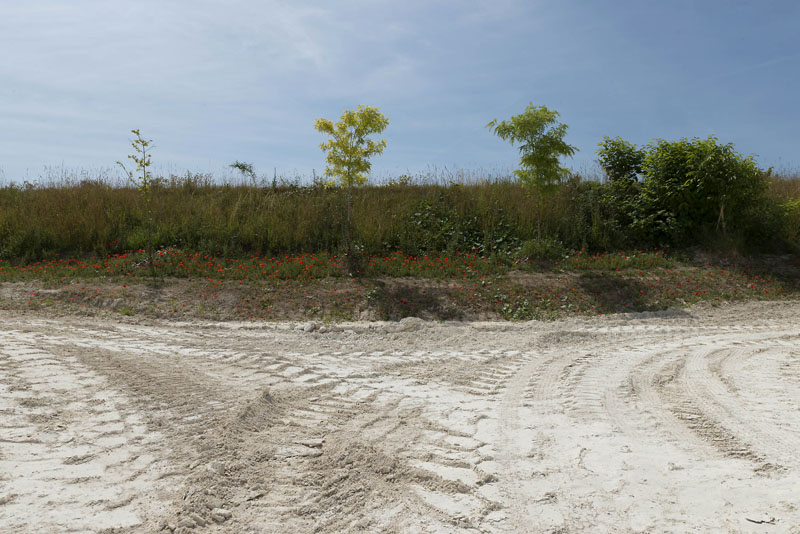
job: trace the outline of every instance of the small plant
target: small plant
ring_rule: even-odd
[[[535,106],[531,102],[524,112],[504,121],[492,120],[487,125],[495,135],[514,144],[519,144],[520,158],[520,168],[513,172],[519,181],[536,191],[538,202],[537,227],[537,239],[541,241],[541,216],[544,196],[553,193],[563,178],[569,174],[568,170],[560,166],[560,157],[565,156],[572,156],[577,149],[563,141],[568,126],[558,122],[559,113],[542,106]]]
[[[232,164],[229,165],[229,167],[237,170],[245,177],[249,177],[251,180],[254,187],[257,182],[257,178],[254,169],[253,165],[250,163],[241,162],[237,160]]]
[[[355,110],[345,110],[337,124],[325,118],[316,120],[315,129],[321,133],[330,135],[331,139],[319,145],[321,149],[327,153],[326,158],[328,165],[325,170],[325,175],[339,180],[340,186],[346,189],[346,211],[345,236],[347,261],[353,271],[353,262],[351,232],[352,189],[367,182],[367,174],[371,168],[369,158],[382,153],[386,145],[386,140],[375,141],[367,136],[380,133],[388,126],[388,119],[379,112],[378,108],[361,105]]]
[[[152,235],[153,231],[152,198],[152,187],[155,182],[149,169],[151,165],[151,158],[150,154],[152,139],[148,140],[144,139],[138,129],[134,129],[130,131],[137,137],[130,142],[136,153],[126,156],[136,164],[135,172],[129,171],[121,161],[116,162],[124,171],[131,182],[136,183],[144,198],[146,207],[147,247],[148,262],[154,282],[156,276],[153,252]]]
[[[406,187],[413,184],[413,177],[407,174],[403,174],[395,178],[392,178],[387,181],[385,185],[388,187]]]

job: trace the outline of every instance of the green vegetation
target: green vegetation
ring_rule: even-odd
[[[765,244],[778,248],[785,247],[792,237],[780,231],[781,206],[768,197],[769,173],[758,168],[752,156],[744,157],[736,152],[732,144],[720,144],[714,136],[704,139],[681,139],[673,142],[657,139],[642,149],[618,138],[605,138],[598,151],[600,163],[609,179],[605,194],[605,202],[619,228],[628,230],[637,242],[661,246],[683,247],[694,245],[714,246],[723,243],[733,243],[745,248]]]
[[[9,185],[0,188],[0,259],[16,266],[61,257],[88,259],[145,251],[152,277],[156,278],[156,253],[173,250],[216,257],[245,258],[298,254],[343,257],[351,275],[368,270],[359,263],[368,256],[399,253],[414,257],[430,255],[476,255],[498,265],[560,261],[576,249],[593,253],[637,249],[658,249],[672,252],[694,249],[727,253],[797,252],[800,246],[800,177],[773,175],[758,168],[752,156],[744,157],[715,138],[668,141],[658,139],[641,148],[619,138],[604,137],[597,152],[604,177],[581,176],[561,167],[560,158],[573,155],[576,149],[564,141],[568,126],[558,122],[559,113],[530,103],[523,113],[487,125],[495,135],[519,147],[521,163],[513,175],[482,181],[419,182],[404,174],[381,185],[367,183],[371,157],[382,153],[387,141],[369,138],[385,130],[389,121],[374,106],[345,111],[338,122],[318,118],[314,128],[331,137],[319,146],[326,152],[328,182],[315,178],[309,186],[272,178],[271,186],[257,176],[252,164],[238,161],[229,166],[246,178],[239,183],[220,183],[208,175],[153,177],[150,170],[151,142],[132,129],[135,170],[124,169],[129,183],[113,185],[100,179],[66,180],[45,185]]]
[[[232,164],[228,167],[238,170],[242,175],[244,177],[250,178],[253,184],[256,185],[257,181],[257,176],[254,169],[253,165],[245,162],[241,162],[237,160]]]
[[[146,210],[145,224],[147,239],[146,247],[148,262],[153,280],[156,276],[153,253],[153,229],[152,192],[154,180],[150,171],[151,161],[150,146],[153,140],[145,140],[138,129],[130,130],[137,137],[130,143],[136,153],[126,156],[136,164],[135,172],[129,171],[121,161],[116,162],[124,171],[131,183],[137,183],[143,197]]]
[[[504,121],[492,120],[487,125],[495,135],[514,144],[519,144],[520,158],[520,168],[513,172],[517,180],[536,192],[538,202],[537,209],[537,242],[542,240],[541,219],[544,197],[552,194],[563,179],[570,175],[569,170],[560,166],[560,157],[565,156],[572,156],[577,149],[563,141],[568,126],[557,122],[558,112],[550,110],[544,106],[535,106],[531,102],[524,112]]]
[[[67,182],[49,186],[13,185],[0,188],[0,258],[16,263],[34,261],[55,256],[85,258],[148,248],[148,220],[152,220],[152,244],[154,251],[171,247],[195,252],[237,256],[334,252],[343,248],[345,200],[339,191],[321,185],[262,187],[214,183],[210,176],[189,175],[154,181],[149,203],[135,186],[114,187],[99,181]],[[526,186],[506,180],[483,183],[364,185],[352,191],[353,249],[370,254],[401,250],[409,254],[456,251],[512,257],[529,241],[537,241],[537,200],[526,194]],[[634,232],[628,222],[630,211],[608,199],[616,184],[573,177],[559,185],[542,208],[542,240],[549,242],[539,257],[533,244],[526,247],[529,259],[556,259],[563,251],[583,248],[595,252],[654,247],[663,244],[648,238],[648,232]],[[761,177],[767,187],[758,216],[737,218],[737,210],[726,207],[727,233],[716,232],[716,218],[709,216],[699,232],[678,234],[668,244],[672,250],[701,245],[717,250],[747,252],[793,250],[800,238],[800,178]],[[744,206],[746,215],[759,206]],[[643,185],[633,184],[637,196]]]
[[[319,132],[332,136],[329,140],[321,144],[320,148],[327,153],[326,158],[328,165],[325,171],[325,175],[339,180],[340,185],[346,190],[345,244],[347,260],[352,262],[353,257],[351,233],[351,220],[353,187],[366,184],[371,166],[370,157],[381,154],[386,146],[386,140],[375,141],[367,136],[380,133],[388,126],[388,120],[376,107],[360,106],[355,110],[345,110],[336,124],[327,119],[318,119],[315,123],[315,127]],[[356,269],[353,263],[351,270]]]

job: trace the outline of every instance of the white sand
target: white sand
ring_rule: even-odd
[[[634,314],[546,323],[350,323],[318,329],[296,324],[189,323],[81,318],[55,320],[3,312],[0,336],[0,531],[5,532],[250,532],[485,532],[800,533],[800,303],[754,303],[658,314]]]

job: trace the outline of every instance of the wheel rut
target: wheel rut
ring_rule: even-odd
[[[725,309],[526,324],[423,324],[406,331],[365,324],[342,325],[321,333],[291,325],[241,325],[234,323],[127,323],[75,317],[53,320],[7,315],[0,337],[0,518],[6,531],[162,532],[481,532],[754,532],[768,523],[771,532],[797,534],[800,463],[795,445],[800,437],[797,303]]]

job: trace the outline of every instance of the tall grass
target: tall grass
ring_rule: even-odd
[[[190,174],[166,178],[153,188],[154,246],[230,255],[337,251],[342,247],[345,199],[340,190],[313,185],[264,180],[257,185],[244,182],[219,184],[209,175]],[[353,232],[355,245],[368,254],[391,249],[418,254],[430,250],[453,250],[508,253],[525,241],[536,238],[536,199],[524,188],[497,173],[481,179],[413,180],[403,177],[355,189],[353,200]],[[108,180],[83,177],[79,180],[66,178],[41,185],[6,185],[0,188],[0,257],[21,262],[61,255],[79,256],[100,255],[144,248],[146,240],[146,205],[137,188]],[[569,247],[600,251],[633,246],[624,230],[613,223],[602,202],[602,183],[575,178],[563,184],[545,204],[542,216],[544,235]],[[800,176],[785,176],[771,180],[771,195],[790,212],[792,203],[800,205]],[[800,206],[794,221],[786,224],[794,239],[800,237]]]
[[[790,241],[796,243],[800,243],[800,172],[796,171],[786,171],[782,173],[774,176],[770,180],[769,194],[771,198],[780,208],[784,215],[782,233]]]
[[[800,198],[800,171],[787,171],[783,173],[771,176],[770,183],[770,195],[778,201],[782,201],[785,199],[796,199]]]

